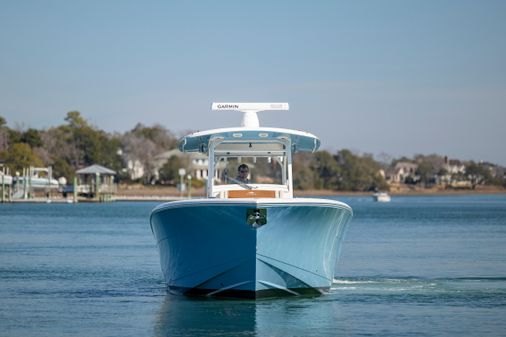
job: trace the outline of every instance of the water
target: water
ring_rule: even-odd
[[[352,205],[355,215],[343,248],[337,275],[330,294],[320,297],[256,300],[235,300],[195,299],[167,294],[160,271],[158,254],[148,223],[149,212],[158,203],[66,204],[0,204],[0,336],[307,336],[505,336],[506,330],[506,195],[485,196],[394,197],[391,203],[375,203],[366,197],[338,198]]]

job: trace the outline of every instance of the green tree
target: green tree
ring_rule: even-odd
[[[0,155],[5,151],[7,150],[9,142],[9,130],[6,124],[7,124],[5,119],[1,115],[0,117]],[[0,159],[2,159],[1,155]]]
[[[52,165],[53,176],[58,178],[62,177],[66,177],[68,184],[72,183],[72,181],[75,175],[75,171],[64,158],[56,157],[53,162]]]
[[[437,174],[439,176],[444,176],[448,174],[449,173],[447,169],[446,168],[443,168],[439,169],[439,170]]]
[[[293,173],[292,171],[294,189],[303,190],[308,190],[316,188],[315,183],[315,172],[311,169],[311,165],[314,158],[314,155],[311,153],[296,153],[293,157]]]
[[[53,171],[56,177],[63,176],[69,180],[73,178],[74,171],[85,166],[95,164],[99,164],[120,172],[122,168],[122,160],[120,156],[121,142],[118,136],[111,135],[89,124],[81,115],[78,111],[70,111],[65,118],[66,123],[39,133],[46,153],[51,157],[47,164],[53,165]]]
[[[350,151],[346,149],[343,149],[336,154],[335,159],[340,168],[340,173],[337,185],[338,190],[358,191],[388,190],[389,187],[382,175],[380,173],[381,169],[381,165],[373,159],[372,155],[367,155],[361,156],[355,155]]]
[[[149,140],[154,143],[156,147],[162,150],[169,150],[177,147],[177,140],[175,136],[168,130],[160,124],[156,124],[150,127],[145,126],[139,122],[129,133],[134,136]]]
[[[21,137],[22,137],[22,133],[21,131],[8,128],[8,130],[7,128],[8,134],[9,144],[21,143],[22,142]]]
[[[25,143],[16,143],[11,146],[9,150],[5,154],[5,164],[10,168],[12,172],[20,171],[24,168],[31,166],[39,166],[39,167],[43,165],[42,160],[34,153],[29,145]]]
[[[466,165],[465,173],[470,181],[473,189],[479,184],[483,184],[492,180],[493,178],[491,174],[490,170],[481,163],[476,163],[472,161]]]
[[[420,176],[420,180],[424,186],[425,188],[433,183],[434,183],[435,168],[433,164],[431,162],[427,161],[421,161],[423,162],[419,163],[417,169],[415,173]]]
[[[167,161],[159,170],[159,177],[162,182],[166,184],[172,185],[176,185],[179,180],[179,168],[185,167],[183,162],[180,157],[176,156],[171,156]]]
[[[35,129],[31,128],[21,134],[20,137],[20,142],[22,142],[28,144],[32,149],[36,147],[41,147],[43,144],[39,131]]]
[[[81,115],[79,111],[71,111],[67,113],[67,115],[64,120],[68,123],[71,128],[76,129],[85,127],[89,127],[88,123]]]
[[[325,151],[319,151],[314,154],[314,158],[311,167],[315,175],[315,187],[319,189],[321,188],[326,189],[335,189],[338,184],[338,180],[341,174],[340,169],[335,159],[329,152]]]

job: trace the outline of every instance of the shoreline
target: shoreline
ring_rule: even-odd
[[[167,202],[181,200],[185,200],[189,198],[187,192],[182,194],[173,187],[159,187],[130,186],[117,189],[118,193],[114,196],[112,202],[117,201],[129,202],[144,201],[150,201]],[[479,186],[475,189],[458,189],[454,190],[433,188],[429,189],[418,188],[408,189],[400,189],[388,192],[392,196],[448,196],[471,195],[488,195],[506,194],[506,189],[487,186]],[[373,192],[338,191],[330,190],[296,190],[293,197],[318,197],[341,196],[372,196]],[[37,197],[30,199],[15,199],[5,203],[74,203],[71,197],[66,199],[60,196],[55,196],[50,199],[43,197]],[[191,198],[203,198],[205,192],[203,188],[192,190]],[[78,198],[78,203],[98,202],[97,200],[93,200],[82,198]]]
[[[402,185],[391,186],[391,190],[387,192],[391,195],[435,195],[458,194],[499,194],[506,193],[506,188],[491,186],[478,186],[474,189],[448,189],[437,187],[430,188],[410,187]],[[133,196],[139,196],[141,197],[150,195],[154,197],[158,196],[179,198],[181,196],[184,198],[188,196],[188,192],[180,193],[175,187],[155,186],[131,185],[120,185],[117,191],[117,196],[121,196],[127,198]],[[309,190],[294,190],[294,196],[305,196],[312,195],[316,196],[335,195],[371,195],[375,192],[369,191],[340,191],[325,189],[313,189]],[[191,193],[192,196],[205,196],[205,188],[192,188]]]
[[[424,189],[389,191],[388,194],[392,196],[433,196],[456,195],[473,195],[496,194],[506,194],[506,189],[498,188],[479,188],[474,190],[468,189],[460,189],[456,190],[442,189]],[[310,190],[306,191],[295,191],[293,196],[329,196],[333,195],[340,196],[371,196],[374,192],[339,191],[326,190]]]

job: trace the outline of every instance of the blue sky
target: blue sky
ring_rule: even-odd
[[[240,115],[234,112],[210,112],[212,101],[290,102],[290,112],[263,112],[260,117],[261,125],[307,130],[322,138],[322,148],[333,151],[348,148],[361,153],[388,154],[393,156],[436,153],[465,160],[484,160],[506,165],[505,137],[506,113],[506,1],[160,1],[20,1],[0,0],[0,115],[7,119],[9,126],[44,128],[61,124],[68,111],[77,110],[94,125],[109,131],[127,131],[138,122],[148,125],[159,123],[176,132],[239,125]]]

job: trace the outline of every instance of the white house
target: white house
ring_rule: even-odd
[[[419,166],[415,163],[409,162],[398,162],[395,166],[392,173],[390,175],[390,182],[401,183],[403,183],[407,177],[415,177],[415,173],[418,167]]]
[[[446,156],[445,157],[445,161],[442,167],[446,170],[448,174],[452,175],[453,174],[464,174],[465,172],[465,166],[463,163],[458,160],[454,160],[450,159]]]
[[[130,179],[134,180],[139,179],[143,177],[145,172],[144,167],[140,161],[138,160],[131,160],[131,159],[127,161],[127,169]]]

